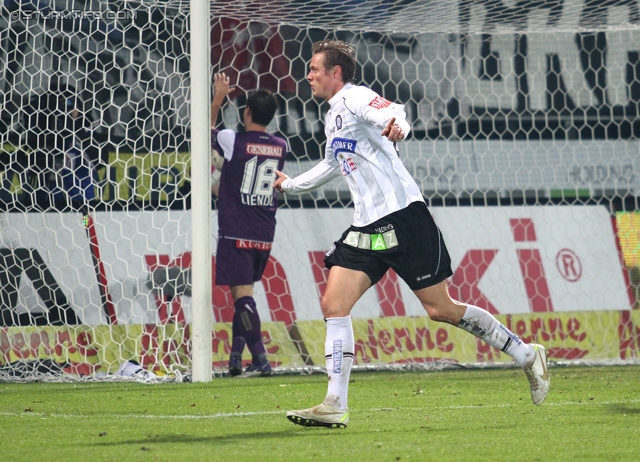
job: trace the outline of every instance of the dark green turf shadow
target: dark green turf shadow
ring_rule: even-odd
[[[615,414],[632,415],[636,414],[640,414],[640,407],[631,407],[627,405],[621,404],[614,404],[606,406],[611,414]]]
[[[341,435],[348,436],[360,435],[365,438],[372,435],[370,430],[351,428],[346,429],[310,428],[292,425],[288,430],[281,430],[269,432],[257,432],[212,436],[196,436],[184,434],[156,435],[150,435],[145,438],[139,438],[127,440],[109,441],[106,435],[104,441],[92,443],[82,443],[86,446],[103,447],[112,447],[128,445],[177,444],[203,443],[222,444],[244,444],[252,440],[275,440],[302,437],[335,438]],[[456,427],[441,428],[437,427],[421,426],[420,430],[425,434],[432,433],[453,433],[460,430]],[[375,431],[376,435],[388,434],[392,436],[400,432],[405,433],[415,434],[416,428],[410,428],[405,430],[393,429]],[[486,425],[482,428],[489,430],[506,430],[512,427],[505,425]]]
[[[204,437],[183,434],[175,435],[151,435],[150,437],[127,440],[115,441],[103,441],[91,444],[83,443],[84,446],[106,447],[128,445],[137,445],[189,443],[205,443],[228,444],[246,443],[251,440],[278,439],[303,436],[308,437],[310,431],[316,432],[315,435],[321,437],[334,437],[349,430],[344,429],[304,428],[295,428],[285,431],[242,433],[228,435]],[[110,437],[106,436],[103,438],[107,439]]]

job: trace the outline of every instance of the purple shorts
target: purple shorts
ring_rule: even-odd
[[[254,241],[231,239],[221,237],[218,240],[216,260],[216,285],[225,286],[251,285],[255,282],[260,281],[267,264],[271,250],[271,243],[266,243]]]

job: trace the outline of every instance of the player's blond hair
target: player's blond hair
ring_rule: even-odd
[[[342,68],[342,80],[344,83],[353,82],[355,78],[356,63],[354,47],[348,43],[340,40],[324,40],[313,43],[312,50],[313,54],[324,53],[324,66],[326,70],[338,65]]]

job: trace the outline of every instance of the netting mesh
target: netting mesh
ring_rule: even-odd
[[[450,247],[454,268],[449,290],[456,298],[491,311],[525,340],[547,344],[556,361],[611,362],[634,360],[640,347],[637,311],[638,243],[640,36],[637,1],[350,1],[217,1],[211,3],[211,72],[226,72],[235,89],[216,122],[222,127],[242,130],[241,112],[248,91],[261,87],[276,92],[280,108],[269,130],[286,138],[291,148],[284,170],[292,176],[310,169],[324,154],[326,105],[312,97],[306,78],[312,42],[332,36],[354,44],[359,65],[355,79],[389,99],[404,104],[413,133],[399,146],[401,158],[421,188]],[[191,271],[190,169],[189,10],[188,2],[58,1],[5,1],[0,8],[0,310],[0,378],[17,381],[42,376],[115,379],[136,368],[122,367],[133,361],[160,380],[181,380],[190,369]],[[263,279],[254,289],[269,359],[277,371],[310,371],[324,366],[324,329],[319,302],[327,281],[322,256],[352,219],[347,183],[336,181],[302,197],[281,197],[275,245]],[[354,307],[357,367],[444,367],[451,364],[509,365],[510,358],[457,330],[430,322],[406,285],[392,271]],[[230,344],[233,305],[228,289],[213,285],[214,366],[217,376],[225,373]]]
[[[269,24],[280,24],[291,25],[301,29],[318,28],[331,31],[342,30],[393,33],[491,33],[579,31],[583,32],[619,29],[636,29],[640,23],[640,8],[636,0],[545,0],[537,1],[515,0],[357,0],[336,1],[332,0],[304,0],[293,2],[286,0],[219,0],[211,4],[211,14],[237,19],[244,22],[258,21]],[[169,1],[167,4],[186,11],[189,7],[189,1]]]

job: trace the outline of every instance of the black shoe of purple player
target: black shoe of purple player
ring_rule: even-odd
[[[261,366],[256,366],[252,364],[247,367],[242,377],[264,377],[273,375],[274,373],[269,363],[265,363],[260,365]]]
[[[229,376],[233,377],[238,376],[243,374],[242,365],[242,355],[234,352],[230,354],[230,358],[228,366],[229,372]]]

